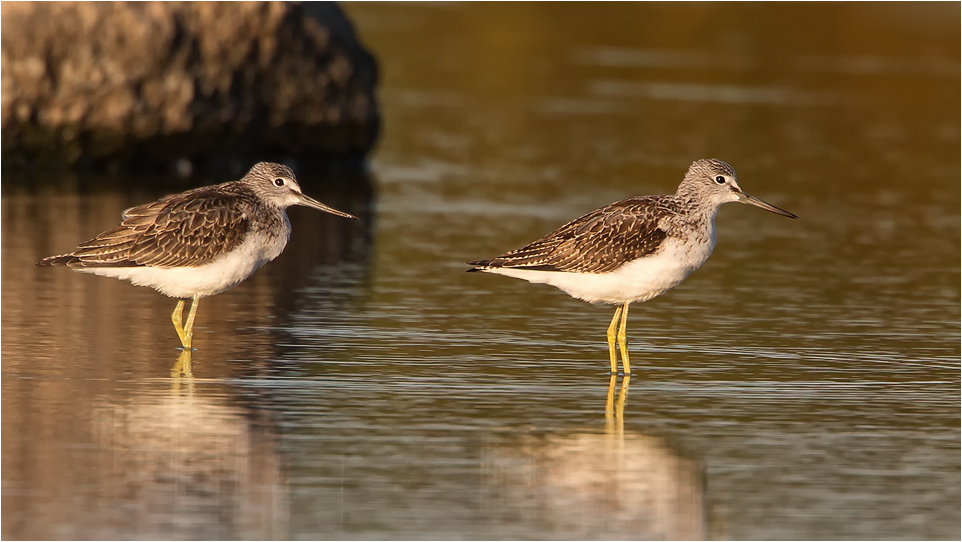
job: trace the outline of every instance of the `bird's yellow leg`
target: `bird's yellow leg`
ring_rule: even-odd
[[[617,374],[617,351],[615,346],[616,332],[620,315],[622,310],[621,306],[616,308],[613,318],[607,331],[607,338],[608,342],[611,366],[611,375],[613,376]]]
[[[621,351],[622,362],[625,376],[629,376],[631,374],[629,360],[629,355],[627,345],[626,327],[627,325],[628,307],[630,303],[626,301],[621,312],[621,321],[618,336],[618,340]]]
[[[182,337],[182,343],[185,349],[191,349],[192,331],[196,313],[199,303],[200,295],[194,295],[186,324],[184,328],[185,337]],[[186,338],[186,342],[184,342],[184,338]]]
[[[178,335],[183,345],[187,348],[189,347],[186,341],[186,335],[182,323],[182,313],[184,305],[184,300],[179,300],[171,317],[172,322]]]

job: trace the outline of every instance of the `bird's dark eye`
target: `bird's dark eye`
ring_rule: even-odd
[[[274,184],[279,187],[283,186],[285,183],[284,179],[282,178],[278,178],[274,179]]]
[[[724,184],[726,180],[724,176],[723,176],[720,175],[715,177],[715,182],[719,184]]]

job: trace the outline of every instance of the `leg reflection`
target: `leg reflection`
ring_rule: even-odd
[[[186,382],[186,394],[189,398],[193,396],[195,385],[192,372],[192,352],[190,348],[184,348],[181,352],[177,360],[170,371],[171,377],[170,394],[174,397],[178,397],[182,395],[181,385]]]
[[[624,436],[624,410],[626,402],[627,394],[631,377],[626,375],[622,380],[622,384],[618,393],[616,402],[615,395],[617,376],[613,374],[610,379],[609,384],[606,401],[606,433],[610,436]]]
[[[171,378],[178,379],[182,377],[188,378],[192,378],[192,352],[190,348],[185,348],[180,354],[177,360],[171,369]]]
[[[617,375],[612,372],[607,393],[605,413],[606,421],[606,434],[610,435],[614,434],[616,424],[615,413],[614,400],[617,381]]]

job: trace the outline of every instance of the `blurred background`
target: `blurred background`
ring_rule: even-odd
[[[960,191],[960,6],[955,3],[594,3],[2,4],[2,537],[12,539],[383,538],[774,539],[959,539]],[[551,288],[502,277],[464,273],[464,262],[511,250],[592,209],[629,196],[674,192],[690,162],[710,156],[730,162],[747,192],[800,215],[794,222],[745,206],[728,205],[718,214],[718,242],[712,259],[675,291],[632,309],[628,331],[635,377],[609,380],[605,332],[612,310],[583,303]],[[120,281],[33,266],[116,224],[123,209],[189,188],[237,178],[263,158],[290,163],[307,194],[362,218],[355,222],[296,208],[289,212],[294,232],[285,253],[235,289],[202,303],[190,363],[185,363],[168,317],[176,301]]]

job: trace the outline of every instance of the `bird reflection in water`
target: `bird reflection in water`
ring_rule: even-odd
[[[158,539],[289,539],[290,489],[278,453],[278,436],[270,418],[238,404],[232,388],[212,380],[192,378],[190,350],[185,350],[174,365],[168,390],[153,386],[157,381],[149,380],[142,385],[139,393],[123,401],[104,399],[94,404],[92,432],[98,448],[84,472],[73,474],[87,483],[76,483],[88,505],[78,508],[61,500],[49,504],[56,510],[83,513],[54,523],[69,523],[68,539],[83,534],[93,539],[141,538]]]
[[[662,439],[625,429],[625,413],[630,377],[624,377],[619,390],[615,376],[609,382],[606,400],[606,422],[604,432],[585,431],[542,437],[528,437],[519,442],[486,448],[484,458],[487,507],[498,523],[499,535],[518,537],[535,525],[547,538],[556,537],[588,539],[704,539],[707,535],[702,468],[698,461],[681,456]]]

